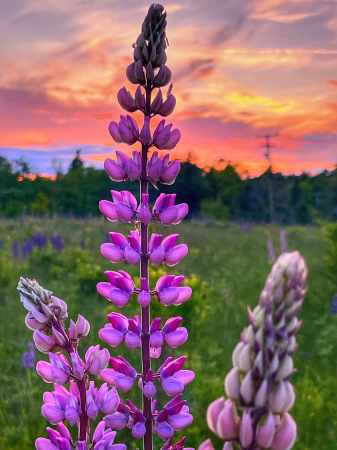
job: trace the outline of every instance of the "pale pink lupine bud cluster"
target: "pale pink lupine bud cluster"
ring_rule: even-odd
[[[109,351],[99,345],[89,347],[83,361],[78,352],[79,341],[88,335],[90,328],[89,323],[83,316],[79,315],[76,323],[71,320],[68,329],[65,323],[67,316],[67,306],[64,301],[53,296],[51,292],[44,289],[34,280],[21,278],[18,287],[20,298],[25,308],[29,310],[26,320],[27,326],[34,331],[33,338],[36,346],[41,352],[49,354],[49,362],[41,361],[37,363],[36,370],[45,382],[54,384],[54,392],[44,392],[41,413],[52,425],[58,425],[58,431],[48,427],[47,431],[50,439],[38,438],[36,444],[36,450],[69,450],[73,448],[80,450],[87,450],[89,421],[96,419],[99,413],[108,416],[117,412],[120,400],[117,390],[104,383],[99,388],[89,379],[90,375],[96,377],[107,367],[110,357]],[[92,445],[97,449],[110,450],[126,450],[126,446],[122,444],[113,444],[115,436],[109,429],[104,431],[105,426],[103,421],[94,433]],[[62,421],[66,421],[72,426],[77,426],[79,439],[76,446]],[[124,277],[117,272],[116,277]],[[69,382],[69,390],[65,387]]]
[[[232,355],[233,367],[225,379],[225,392],[227,397],[221,397],[210,404],[207,413],[207,422],[209,427],[215,434],[226,442],[226,450],[234,449],[233,443],[238,444],[240,449],[251,450],[256,449],[289,450],[293,447],[297,434],[295,421],[288,412],[294,404],[295,394],[293,386],[289,380],[294,371],[293,361],[292,357],[297,348],[295,335],[301,324],[297,317],[302,305],[306,292],[307,267],[304,260],[296,250],[291,253],[283,253],[274,264],[261,293],[258,306],[252,311],[248,308],[250,325],[243,330],[240,341],[235,348]],[[212,449],[210,442],[206,440],[200,448]]]

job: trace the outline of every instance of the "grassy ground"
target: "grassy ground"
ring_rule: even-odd
[[[0,222],[0,239],[3,243],[0,256],[0,450],[26,450],[34,448],[34,439],[39,436],[46,436],[45,428],[48,424],[40,414],[43,390],[50,389],[34,371],[21,368],[21,357],[31,339],[31,333],[24,325],[25,311],[15,290],[20,275],[34,278],[68,303],[70,318],[80,313],[90,320],[92,327],[89,336],[83,343],[83,353],[89,345],[100,343],[97,332],[106,322],[106,315],[114,307],[95,292],[96,282],[104,280],[104,270],[124,269],[137,279],[138,269],[121,263],[114,266],[102,257],[99,250],[107,231],[128,231],[128,226],[112,224],[102,219],[94,219],[83,221],[56,218],[52,220],[26,219],[24,223],[9,221]],[[277,226],[257,226],[245,233],[235,224],[219,222],[208,228],[203,222],[185,222],[174,229],[158,225],[151,230],[165,234],[180,232],[180,242],[188,243],[189,255],[177,266],[166,272],[185,275],[194,290],[192,298],[182,306],[166,308],[153,301],[152,317],[160,315],[164,320],[172,315],[182,315],[189,332],[189,339],[181,348],[174,351],[175,356],[188,355],[186,367],[196,371],[195,381],[185,390],[184,397],[188,400],[195,422],[186,430],[187,446],[196,447],[208,436],[220,450],[221,445],[207,428],[204,417],[207,406],[211,401],[223,394],[223,380],[231,365],[231,353],[247,321],[246,306],[254,307],[271,266],[266,249],[266,242],[269,237],[277,244],[280,230]],[[335,288],[328,274],[324,259],[327,244],[321,230],[317,228],[291,227],[287,229],[289,249],[298,249],[306,259],[309,267],[308,292],[301,315],[304,324],[298,334],[299,349],[294,359],[298,371],[293,377],[297,395],[297,400],[292,412],[298,424],[298,439],[295,450],[331,450],[336,448],[335,441],[337,430],[337,317],[329,314],[330,302]],[[48,245],[42,252],[36,249],[27,261],[14,263],[11,257],[11,247],[14,239],[22,243],[36,232],[41,231],[51,236],[57,230],[64,238],[66,248],[59,254]],[[114,357],[121,353],[140,371],[140,353],[138,348],[133,353],[123,345],[110,351]],[[118,442],[125,441],[130,449],[137,447],[138,443],[130,439],[128,430],[118,433]],[[123,313],[130,316],[139,313],[135,299],[124,308]],[[151,268],[152,286],[166,268],[157,268]],[[136,386],[127,394],[130,399],[140,401],[140,389]],[[161,359],[154,362],[155,369],[169,352],[166,348]],[[159,398],[160,405],[168,399],[162,394]],[[86,247],[83,251],[79,246],[84,238]],[[160,442],[156,441],[155,449],[160,448]]]

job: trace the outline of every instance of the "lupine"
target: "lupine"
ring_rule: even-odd
[[[221,397],[210,404],[207,411],[207,425],[220,438],[225,441],[224,449],[231,450],[237,447],[246,450],[264,449],[277,450],[291,450],[296,440],[296,423],[288,412],[294,404],[295,398],[294,388],[289,380],[294,371],[292,356],[296,352],[297,346],[295,335],[302,323],[296,318],[300,310],[307,290],[306,285],[307,272],[306,263],[299,253],[296,251],[291,253],[282,253],[274,264],[261,293],[258,306],[252,311],[248,308],[250,325],[243,330],[240,341],[234,349],[232,356],[233,367],[227,375],[224,383],[226,396]],[[198,448],[213,450],[212,445],[208,439]]]
[[[23,353],[22,358],[22,367],[31,369],[35,367],[35,360],[36,356],[35,351],[35,347],[33,342],[29,342],[28,345],[28,351]]]
[[[140,196],[139,201],[128,191],[111,191],[113,202],[102,200],[99,206],[102,213],[111,221],[121,220],[136,226],[126,239],[121,233],[110,232],[112,243],[102,243],[101,253],[114,264],[124,261],[132,265],[140,263],[140,287],[136,286],[130,275],[122,270],[105,272],[108,281],[98,283],[97,289],[100,294],[121,309],[136,295],[142,313],[131,318],[115,312],[108,314],[109,322],[99,333],[100,338],[113,348],[124,342],[133,352],[141,347],[142,365],[140,373],[121,356],[111,357],[108,350],[97,345],[89,348],[82,360],[78,350],[80,341],[88,335],[91,324],[80,314],[76,322],[71,319],[67,327],[68,312],[66,303],[38,284],[36,280],[21,278],[18,287],[21,302],[27,310],[26,325],[32,330],[35,346],[42,352],[48,354],[50,362],[39,361],[36,368],[43,380],[54,385],[53,392],[44,392],[42,414],[52,425],[58,425],[58,430],[47,427],[48,439],[40,437],[36,441],[36,450],[88,450],[126,450],[125,444],[114,444],[116,431],[128,426],[134,439],[143,439],[145,450],[152,450],[153,432],[165,441],[163,450],[184,450],[184,438],[172,445],[172,436],[192,423],[193,418],[185,401],[181,399],[184,387],[194,380],[194,371],[182,369],[187,357],[167,358],[156,372],[151,367],[151,358],[159,358],[162,346],[166,344],[174,348],[184,344],[188,337],[187,329],[179,326],[183,317],[171,317],[161,328],[161,317],[156,317],[150,325],[150,303],[155,296],[164,306],[181,304],[191,296],[191,288],[180,285],[184,276],[166,275],[158,280],[154,290],[150,290],[149,275],[149,262],[173,266],[186,256],[188,249],[184,243],[176,245],[179,235],[175,234],[164,237],[160,234],[153,234],[148,240],[148,225],[152,218],[165,225],[177,224],[188,214],[188,207],[185,203],[175,205],[175,194],[160,194],[151,212],[149,206],[148,184],[172,184],[179,173],[180,163],[176,160],[169,163],[169,154],[160,158],[155,150],[148,162],[149,148],[172,150],[180,139],[180,132],[162,119],[152,134],[151,119],[157,114],[166,117],[173,112],[176,101],[170,85],[165,102],[161,90],[151,99],[154,90],[165,86],[171,81],[171,71],[166,65],[166,13],[162,5],[152,4],[142,26],[142,30],[134,46],[134,61],[126,70],[127,79],[138,86],[134,95],[122,87],[117,94],[119,105],[129,113],[139,110],[145,117],[141,129],[130,115],[120,116],[120,120],[111,122],[109,131],[114,140],[131,146],[137,142],[141,143],[141,152],[134,151],[131,159],[122,152],[116,152],[117,161],[108,158],[103,166],[113,181],[140,180]],[[137,383],[143,394],[143,404],[140,409],[128,399],[124,402],[117,391],[127,392]],[[158,411],[157,400],[151,401],[160,385],[168,396],[176,396]],[[99,412],[104,416],[94,432],[90,444],[89,423],[96,419]],[[78,426],[78,442],[73,442],[71,435],[63,423],[66,419],[71,426]],[[50,240],[59,253],[63,247],[62,237],[56,232]],[[104,382],[99,389],[90,376],[99,377]],[[40,243],[42,237],[36,233],[34,242]]]

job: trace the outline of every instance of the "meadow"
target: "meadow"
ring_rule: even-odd
[[[40,284],[68,303],[69,315],[74,319],[80,313],[90,321],[92,330],[80,349],[83,353],[89,345],[102,344],[97,333],[107,321],[106,314],[118,309],[96,293],[96,282],[105,281],[104,271],[125,269],[123,262],[113,266],[100,253],[100,245],[105,242],[107,231],[125,232],[131,228],[126,225],[110,223],[104,219],[75,220],[56,217],[51,219],[2,220],[0,226],[0,307],[0,450],[33,450],[35,438],[46,435],[47,422],[41,415],[42,395],[46,386],[34,369],[23,368],[21,359],[33,334],[24,324],[25,310],[20,302],[16,288],[20,275],[37,279]],[[247,304],[254,308],[271,267],[266,246],[267,239],[272,239],[278,251],[280,227],[275,225],[253,226],[250,230],[231,222],[214,222],[210,225],[200,221],[186,221],[179,226],[180,241],[189,245],[189,254],[178,266],[171,268],[151,266],[152,289],[157,278],[165,273],[184,274],[193,290],[192,298],[172,311],[152,300],[152,317],[161,316],[164,320],[173,314],[182,316],[190,337],[182,347],[174,350],[174,356],[187,355],[187,367],[196,371],[196,378],[185,390],[184,395],[194,416],[194,422],[186,431],[186,446],[195,448],[209,436],[217,449],[223,446],[206,427],[205,414],[208,404],[223,394],[223,379],[231,367],[231,354],[243,328],[248,325]],[[309,268],[308,291],[300,318],[304,322],[298,334],[299,348],[294,359],[298,371],[293,377],[297,398],[292,413],[298,425],[298,439],[294,450],[331,450],[336,448],[337,420],[337,316],[330,313],[331,300],[335,291],[334,281],[326,261],[328,243],[321,227],[293,226],[286,228],[289,250],[299,250],[306,259]],[[47,233],[49,239],[55,231],[63,235],[64,249],[58,253],[49,242],[42,251],[35,247],[26,261],[12,259],[12,245],[15,240],[21,244],[37,232]],[[139,348],[132,352],[123,345],[110,351],[112,356],[123,355],[139,370]],[[129,430],[118,432],[116,442],[126,442],[129,449],[138,447],[137,441],[131,440]],[[139,312],[135,296],[121,312],[131,317]],[[151,230],[167,235],[177,230],[171,228],[169,232],[164,226],[151,224]],[[140,400],[140,389],[135,385],[129,398]],[[127,270],[137,280],[139,268],[128,266]],[[152,362],[156,369],[167,355],[164,349],[161,359]],[[155,440],[155,449],[159,449],[163,441]],[[46,359],[46,355],[37,352],[37,359]],[[169,401],[162,394],[158,403]]]

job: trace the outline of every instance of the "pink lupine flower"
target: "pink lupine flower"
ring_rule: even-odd
[[[154,151],[149,161],[149,167],[148,171],[151,182],[155,185],[159,181],[163,184],[169,185],[173,184],[180,170],[180,162],[177,160],[175,160],[169,164],[169,154],[167,154],[163,157],[158,157],[158,151]]]
[[[138,109],[141,110],[145,108],[145,98],[143,92],[142,94],[141,86],[138,86],[135,93],[135,101]]]
[[[114,222],[120,219],[127,223],[131,221],[137,208],[137,201],[135,197],[128,191],[123,191],[119,192],[117,191],[111,190],[111,194],[113,198],[113,203],[105,200],[99,201],[99,207],[100,211],[104,214],[109,221]]]
[[[172,124],[166,125],[165,127],[165,120],[162,120],[158,125],[154,132],[153,137],[153,144],[160,150],[166,149],[169,150],[173,149],[179,141],[181,136],[180,132],[177,128],[171,132]]]
[[[140,377],[139,384],[139,385],[143,391],[144,395],[148,398],[152,398],[156,393],[156,388],[153,382],[153,372],[150,368],[145,378],[145,383],[143,387],[143,383],[141,378]]]
[[[49,369],[50,377],[47,371],[46,363],[45,362],[42,368],[41,361],[37,364],[37,370],[44,380],[46,381],[51,379],[58,384],[62,385],[66,384],[69,380],[71,373],[71,368],[68,361],[63,354],[57,355],[53,353],[49,353],[50,362]]]
[[[42,353],[48,353],[53,351],[57,346],[57,344],[52,336],[47,335],[38,330],[35,330],[33,334],[33,339],[36,346]]]
[[[39,438],[36,439],[35,444],[37,450],[71,450],[72,448],[70,443],[67,439],[60,436],[56,437],[53,436],[53,439]],[[48,432],[48,427],[47,430]]]
[[[135,369],[123,358],[120,356],[117,358],[110,357],[110,362],[112,366],[112,369],[105,369],[101,371],[100,376],[101,379],[108,384],[119,389],[123,392],[126,392],[131,389],[134,383],[137,373]]]
[[[171,71],[168,67],[163,64],[162,64],[158,72],[154,78],[153,82],[153,86],[156,87],[163,87],[167,85],[171,80],[171,75],[172,77]]]
[[[163,336],[160,330],[161,318],[157,318],[155,319],[154,319],[150,327],[150,355],[151,357],[156,359],[160,357],[161,353],[161,348],[164,342]]]
[[[193,420],[193,416],[189,413],[189,409],[186,405],[186,401],[180,401],[181,395],[179,395],[163,407],[165,408],[163,410],[156,418],[155,427],[155,431],[157,432],[158,436],[165,440],[173,436],[174,431],[179,431],[191,424]]]
[[[93,443],[95,450],[126,450],[126,445],[122,444],[113,444],[116,435],[116,431],[111,431],[111,428],[107,428],[105,431],[105,422],[101,421],[97,426],[93,435]],[[86,449],[86,445],[84,448]]]
[[[138,231],[131,231],[129,236],[129,242],[122,234],[113,232],[109,233],[113,241],[113,244],[107,244],[109,243],[102,244],[101,249],[102,254],[113,263],[117,263],[124,259],[132,265],[134,265],[139,261],[140,257],[140,237]]]
[[[186,341],[188,337],[188,333],[186,327],[178,327],[182,320],[182,317],[173,317],[168,319],[162,329],[162,333],[165,341],[170,347],[175,348],[181,345]]]
[[[141,307],[145,307],[149,305],[151,301],[151,296],[149,292],[150,292],[149,286],[148,282],[146,278],[141,278],[141,282],[140,293],[137,300],[139,304]]]
[[[122,88],[118,91],[117,96],[118,101],[121,107],[128,112],[133,112],[137,110],[138,109],[135,101],[129,91],[128,92],[124,86],[123,88]]]
[[[101,370],[106,368],[108,364],[110,356],[108,350],[104,349],[100,350],[100,345],[95,346],[91,346],[87,351],[85,357],[85,371],[89,373],[94,376],[98,376]]]
[[[134,291],[134,284],[130,276],[127,272],[121,270],[117,272],[113,271],[106,271],[105,274],[110,282],[99,282],[97,285],[97,289],[98,293],[105,297],[117,306],[121,308],[125,306],[129,301]],[[111,245],[110,243],[105,245]]]
[[[157,199],[153,207],[153,213],[158,222],[160,222],[167,226],[173,224],[175,225],[180,223],[183,218],[187,215],[188,211],[188,204],[184,203],[178,205],[174,205],[176,194],[165,194],[161,193]]]
[[[133,158],[130,158],[125,154],[119,151],[116,152],[117,161],[107,158],[104,163],[104,168],[111,180],[119,182],[126,181],[129,177],[132,182],[139,178],[141,170],[141,166],[140,153],[136,151],[133,152]]]
[[[130,407],[124,404],[122,400],[120,400],[120,402],[117,408],[117,412],[111,415],[108,415],[103,419],[106,425],[106,426],[119,430],[124,428],[127,426],[130,415]]]
[[[169,94],[167,97],[167,98],[160,108],[158,112],[161,116],[166,117],[170,115],[173,111],[175,107],[176,103],[176,99],[173,94]]]
[[[186,359],[186,355],[174,360],[170,356],[159,369],[160,381],[162,382],[162,386],[167,395],[171,396],[180,393],[184,390],[185,385],[189,384],[194,379],[195,375],[193,371],[189,370],[181,370],[182,367]]]
[[[55,425],[64,420],[65,419],[69,421],[72,426],[79,420],[79,416],[81,412],[78,402],[76,397],[72,394],[65,388],[56,384],[54,384],[55,391],[53,393],[45,392],[43,396],[44,404],[41,410],[43,415],[51,424]]]
[[[189,299],[192,293],[192,289],[188,286],[178,287],[185,277],[183,276],[168,275],[164,275],[158,279],[155,290],[157,294],[158,299],[163,305],[167,306],[173,304],[177,306]]]
[[[149,244],[150,259],[153,263],[157,265],[165,261],[167,265],[171,267],[177,264],[185,257],[188,252],[188,248],[186,244],[182,244],[175,246],[175,244],[179,236],[178,234],[174,234],[168,236],[162,240],[162,235],[152,234]]]
[[[123,315],[119,313],[111,313],[107,316],[111,322],[110,324],[106,324],[104,328],[99,331],[100,339],[107,343],[112,347],[116,347],[123,341],[128,330],[128,319]]]

